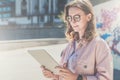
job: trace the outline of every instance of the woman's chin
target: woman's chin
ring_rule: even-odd
[[[78,30],[74,29],[75,32],[80,32]]]

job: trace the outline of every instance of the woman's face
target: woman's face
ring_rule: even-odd
[[[89,14],[86,15],[84,12],[85,11],[83,11],[79,8],[75,7],[71,7],[71,9],[70,7],[68,11],[69,15],[67,16],[67,20],[70,24],[75,32],[83,31],[81,32],[85,31],[85,30],[87,26],[87,24],[90,19],[88,19],[92,16]]]

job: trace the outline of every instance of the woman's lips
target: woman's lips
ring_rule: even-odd
[[[77,25],[75,26],[73,26],[73,28],[77,28],[79,26]]]

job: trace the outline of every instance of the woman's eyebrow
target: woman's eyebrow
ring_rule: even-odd
[[[76,14],[72,16],[80,15],[81,17],[81,14],[79,13]],[[67,15],[70,16],[72,15]]]

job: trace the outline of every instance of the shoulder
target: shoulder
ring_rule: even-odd
[[[105,40],[98,36],[94,38],[91,42],[95,44],[96,50],[101,51],[109,51],[110,49],[110,48]]]
[[[103,50],[103,49],[106,50],[110,49],[106,41],[100,37],[98,36],[96,37],[89,42],[89,46],[92,46],[96,49],[104,51]]]
[[[100,37],[97,37],[96,40],[97,44],[103,46],[101,45],[105,46],[109,46],[108,45],[107,41],[106,41]]]
[[[106,41],[100,37],[98,36],[94,38],[91,42],[96,44],[97,45],[103,46],[101,45],[105,46],[106,45],[107,46],[108,45]]]
[[[100,37],[99,36],[95,37],[92,41],[98,43],[98,42],[101,43],[105,43],[107,42]]]

